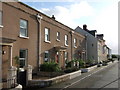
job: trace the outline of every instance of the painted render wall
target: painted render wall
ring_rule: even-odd
[[[95,60],[97,62],[98,61],[98,57],[97,44],[97,39],[92,35],[86,31],[82,29],[79,27],[78,27],[74,30],[77,32],[85,36],[86,36],[86,40],[87,44],[86,42],[87,46],[87,60]]]

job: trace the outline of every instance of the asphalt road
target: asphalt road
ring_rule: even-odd
[[[66,89],[69,90],[71,88],[84,88],[82,89],[87,88],[85,89],[94,88],[100,89],[105,88],[118,88],[118,63],[113,63],[115,64],[112,64],[108,66],[103,66],[92,71],[87,73],[84,73],[80,76],[74,79],[63,82],[52,86],[46,88],[46,89],[50,88],[48,89],[53,88],[51,89],[56,88],[58,89],[56,90],[62,90]],[[43,89],[45,89],[44,87]]]

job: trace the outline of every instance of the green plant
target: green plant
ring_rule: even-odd
[[[87,62],[87,64],[91,65],[92,63],[93,65],[93,60],[89,59]]]
[[[74,59],[66,63],[66,68],[72,67],[75,61],[76,63],[76,60]]]
[[[53,62],[46,62],[42,64],[41,63],[40,69],[41,71],[50,72],[59,72],[60,70],[60,69],[57,63]]]
[[[20,57],[16,56],[13,58],[15,61],[16,66],[17,64],[17,68],[19,68],[20,62],[19,63],[19,58]]]
[[[85,65],[85,61],[80,59],[81,60],[77,60],[79,63],[79,68],[83,68]]]

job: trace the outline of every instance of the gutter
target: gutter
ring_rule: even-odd
[[[73,58],[72,54],[73,56],[73,42],[72,44],[73,35],[74,31],[70,31],[71,39],[71,61]]]
[[[41,43],[41,21],[42,17],[43,16],[39,15],[39,13],[35,16],[37,17],[38,25],[38,30],[37,34],[38,32],[37,39],[37,63],[38,69],[37,67],[38,71],[40,71],[40,67],[39,69],[40,65],[41,55],[41,45],[40,47]]]

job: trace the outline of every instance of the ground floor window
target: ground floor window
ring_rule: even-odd
[[[64,55],[65,59],[64,57],[65,63],[65,67],[68,60],[68,52],[65,52]]]
[[[49,51],[45,51],[44,60],[46,62],[50,61],[49,60]]]
[[[56,55],[56,63],[59,63],[59,52],[57,52]]]
[[[21,49],[19,53],[19,59],[20,63],[19,61],[20,65],[20,68],[22,68],[26,65],[27,57],[27,49],[23,49],[25,50]]]

